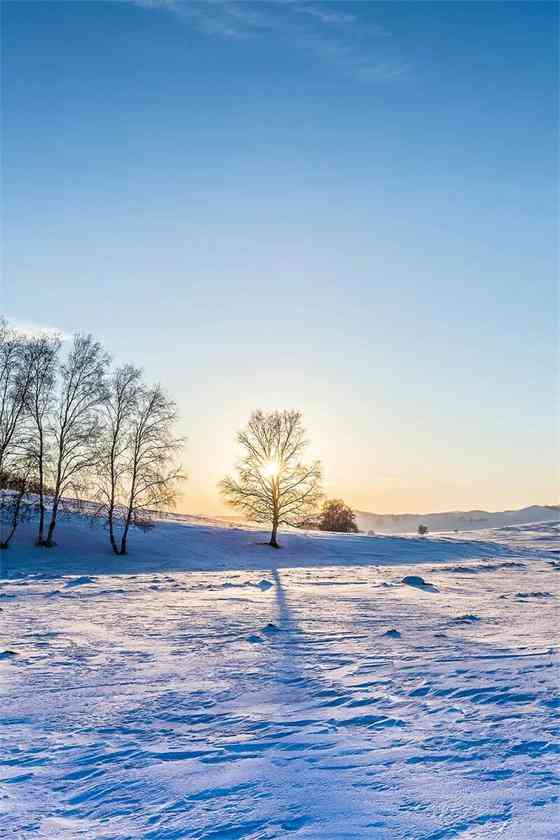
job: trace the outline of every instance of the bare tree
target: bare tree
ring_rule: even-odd
[[[57,516],[62,499],[70,488],[74,487],[95,464],[96,446],[100,431],[99,411],[105,395],[105,376],[109,358],[92,336],[76,334],[66,360],[61,366],[59,391],[52,424],[53,446],[52,484],[53,492],[51,513],[47,536],[44,545],[49,547],[53,545],[53,536],[57,521]]]
[[[26,350],[26,360],[30,373],[30,381],[27,399],[27,408],[32,432],[29,439],[29,454],[36,476],[36,487],[38,498],[39,518],[36,543],[43,546],[45,540],[44,534],[46,513],[45,502],[45,479],[49,465],[51,434],[50,422],[53,408],[58,357],[61,341],[57,336],[42,335],[29,341]]]
[[[141,371],[129,364],[114,370],[109,382],[106,397],[103,404],[104,421],[96,461],[97,485],[96,495],[100,505],[97,513],[104,513],[107,518],[111,546],[115,554],[120,554],[120,548],[117,544],[116,520],[123,520],[119,513],[123,507],[123,497],[130,466],[130,449],[132,426],[138,407],[139,392],[141,380]]]
[[[277,533],[279,525],[297,525],[314,510],[322,496],[321,485],[321,463],[314,460],[309,466],[300,462],[307,444],[301,413],[297,411],[276,411],[268,413],[256,411],[252,415],[246,428],[238,433],[237,439],[243,450],[243,455],[236,468],[237,477],[226,476],[219,486],[222,493],[229,504],[243,511],[255,521],[261,523],[271,523],[270,546],[278,548]]]
[[[0,319],[0,473],[4,474],[9,470],[8,463],[9,459],[20,454],[26,435],[26,404],[30,378],[29,368],[25,363],[25,353],[26,341],[17,331],[10,327],[5,319]]]
[[[97,463],[98,481],[97,497],[100,502],[100,511],[107,515],[110,542],[114,553],[118,555],[127,555],[130,526],[150,527],[152,513],[159,508],[172,506],[175,502],[178,484],[184,477],[176,461],[184,441],[174,435],[177,413],[175,403],[169,399],[159,385],[149,388],[142,384],[140,370],[128,365],[115,371],[110,383],[108,395],[104,405],[106,417]]]

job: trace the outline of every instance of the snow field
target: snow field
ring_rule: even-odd
[[[25,532],[4,563],[0,590],[2,723],[0,727],[0,836],[18,838],[129,838],[214,840],[288,838],[372,838],[376,840],[444,840],[448,838],[552,838],[558,836],[559,697],[556,650],[558,585],[557,526],[546,525],[482,534],[479,539],[351,538],[288,534],[283,551],[268,551],[257,532],[166,523],[147,537],[137,537],[120,570],[104,546],[104,535],[72,520],[61,527],[61,548],[49,552],[27,547]]]

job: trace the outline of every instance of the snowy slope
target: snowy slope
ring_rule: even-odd
[[[266,544],[269,532],[232,526],[220,527],[220,522],[194,517],[183,517],[159,522],[157,528],[145,535],[134,531],[130,540],[130,554],[124,558],[111,556],[107,535],[99,520],[74,515],[61,521],[57,531],[58,547],[51,552],[34,547],[31,526],[22,526],[17,533],[14,550],[0,553],[0,575],[11,575],[20,571],[55,571],[69,574],[108,573],[173,570],[257,569],[268,568],[273,564],[280,568],[339,564],[348,565],[378,565],[423,562],[446,562],[453,559],[505,557],[510,555],[512,549],[491,530],[461,535],[443,533],[423,539],[412,537],[354,535],[295,530],[284,532],[281,537],[282,550],[274,552]]]
[[[215,840],[289,838],[370,838],[378,840],[512,839],[558,837],[559,696],[555,644],[559,585],[557,525],[510,528],[463,538],[414,539],[285,534],[282,552],[261,546],[263,533],[167,521],[151,534],[135,536],[129,559],[111,558],[102,532],[74,519],[60,530],[60,547],[50,552],[29,548],[25,531],[3,562],[0,592],[1,619],[0,836],[8,838],[126,838]]]

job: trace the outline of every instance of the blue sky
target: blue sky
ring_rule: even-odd
[[[4,258],[2,308],[13,320],[98,334],[118,361],[135,361],[170,390],[180,404],[190,478],[181,507],[196,513],[222,509],[214,485],[235,459],[233,435],[254,407],[302,409],[315,452],[323,457],[328,490],[362,509],[397,512],[479,507],[496,509],[556,501],[554,392],[557,349],[557,103],[557,6],[543,2],[275,3],[72,2],[3,3]]]

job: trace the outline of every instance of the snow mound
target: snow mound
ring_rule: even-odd
[[[273,583],[267,580],[264,579],[260,581],[260,582],[256,584],[256,587],[260,589],[261,591],[265,591],[273,587],[274,585]]]
[[[247,637],[247,641],[253,644],[262,643],[263,639],[259,636],[255,634],[252,634]]]
[[[64,584],[65,588],[71,588],[95,583],[96,579],[92,577],[84,575],[68,581]]]
[[[421,576],[415,575],[409,575],[402,578],[402,583],[409,586],[427,591],[434,592],[439,592],[436,586],[432,584],[425,581]]]
[[[475,623],[481,620],[477,615],[471,614],[466,614],[456,617],[458,618],[453,619],[454,623],[469,624]]]

